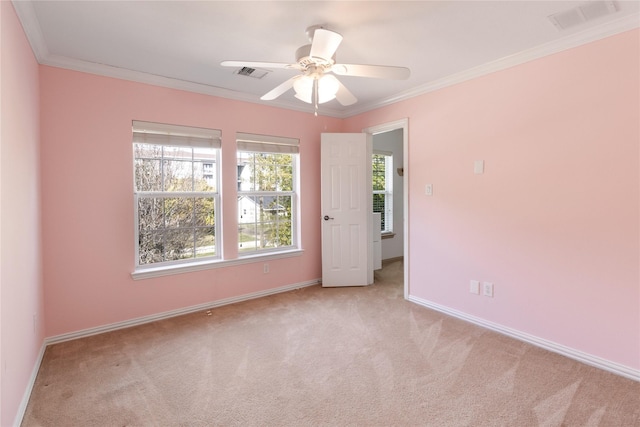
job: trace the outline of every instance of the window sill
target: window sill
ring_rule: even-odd
[[[284,251],[273,253],[267,253],[255,255],[246,255],[236,259],[230,260],[219,260],[197,261],[183,264],[157,267],[140,268],[131,273],[131,277],[135,280],[139,280],[151,278],[192,272],[232,266],[292,257],[300,256],[305,252],[301,249],[296,249],[292,250]]]
[[[391,232],[385,232],[381,233],[381,239],[386,239],[393,238],[395,237],[395,233]]]

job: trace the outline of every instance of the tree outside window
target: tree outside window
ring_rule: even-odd
[[[142,267],[180,262],[218,256],[216,212],[218,204],[217,181],[217,148],[210,138],[176,136],[183,128],[169,125],[147,124],[143,122],[134,122],[134,185],[137,251],[136,265]],[[152,127],[152,131],[136,130],[136,126],[140,128]],[[170,128],[173,133],[165,132],[164,128]]]
[[[240,252],[250,252],[294,246],[293,223],[294,192],[295,154],[239,151],[238,156],[238,239]]]

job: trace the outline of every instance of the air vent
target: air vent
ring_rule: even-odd
[[[597,0],[595,1],[591,1],[575,8],[571,9],[548,16],[548,18],[555,27],[559,30],[563,30],[580,25],[607,15],[614,14],[617,10],[614,1],[605,1]]]
[[[242,67],[235,72],[235,74],[260,79],[267,75],[270,72],[267,70],[260,69],[248,67]]]

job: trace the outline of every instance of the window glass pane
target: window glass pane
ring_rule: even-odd
[[[208,226],[215,226],[215,209],[214,198],[194,198],[195,208],[195,226],[199,227]]]
[[[391,172],[392,166],[392,155],[378,154],[372,154],[372,179],[373,201],[373,212],[381,213],[381,231],[392,231],[392,217],[393,213],[392,200],[392,194],[393,176]]]
[[[164,186],[164,191],[193,191],[193,163],[190,161],[185,161],[163,160]]]
[[[154,198],[140,198],[138,201],[138,227],[140,231],[149,230],[156,230],[164,227],[164,209],[163,211],[164,204],[162,199]]]
[[[163,248],[162,235],[161,233],[147,232],[139,232],[139,258],[138,263],[141,265],[149,264],[163,261]]]
[[[279,165],[276,171],[276,175],[278,178],[277,191],[293,191],[293,169],[292,165],[291,156],[285,156],[289,157],[284,164]]]
[[[135,158],[160,159],[162,158],[162,146],[150,144],[135,143],[134,146],[134,154]]]
[[[238,160],[239,183],[241,191],[292,191],[293,187],[292,181],[293,173],[293,156],[288,154],[252,153],[240,153]]]
[[[381,213],[381,220],[382,224],[381,226],[381,230],[385,231],[385,212],[386,214],[385,205],[385,199],[386,199],[384,194],[373,194],[373,213]]]
[[[374,154],[372,160],[372,170],[373,186],[373,190],[385,190],[385,155]]]
[[[281,216],[274,222],[274,226],[272,232],[272,239],[276,247],[285,246],[292,246],[292,237],[291,233],[292,229],[292,223],[290,218],[285,216]]]
[[[165,226],[168,228],[181,228],[188,227],[193,225],[193,220],[194,198],[168,198],[164,200],[165,220]]]
[[[194,168],[194,190],[199,192],[204,191],[216,191],[216,180],[217,176],[216,163],[206,162],[195,162],[193,166]]]
[[[276,191],[276,185],[277,177],[272,158],[273,155],[262,153],[264,154],[258,154],[254,156],[254,174],[255,178],[254,183],[254,191]]]
[[[196,229],[196,233],[195,237],[196,241],[196,257],[202,257],[213,256],[216,254],[215,241],[215,227],[205,227]]]
[[[215,163],[216,159],[216,152],[209,148],[197,147],[193,147],[193,160],[200,160],[206,163]]]
[[[195,257],[194,252],[194,234],[192,229],[178,229],[174,230],[167,230],[164,234],[164,260],[167,261],[177,260]]]
[[[161,191],[162,187],[161,160],[157,159],[136,159],[134,165],[135,169],[134,173],[135,177],[135,187],[136,191]]]
[[[256,250],[256,239],[257,233],[256,229],[256,225],[253,221],[252,223],[239,223],[239,251],[241,252],[252,251]]]

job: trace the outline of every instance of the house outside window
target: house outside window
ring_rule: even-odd
[[[133,126],[134,188],[134,199],[136,227],[136,268],[153,267],[192,262],[196,260],[220,258],[219,226],[220,198],[218,191],[220,131],[216,130],[134,121]]]
[[[381,229],[382,233],[393,233],[393,158],[392,153],[381,151],[374,151],[372,158],[372,178],[373,200],[373,213],[381,213]]]
[[[237,137],[238,205],[238,250],[240,255],[287,250],[298,248],[297,223],[298,140],[296,139],[239,133]]]

